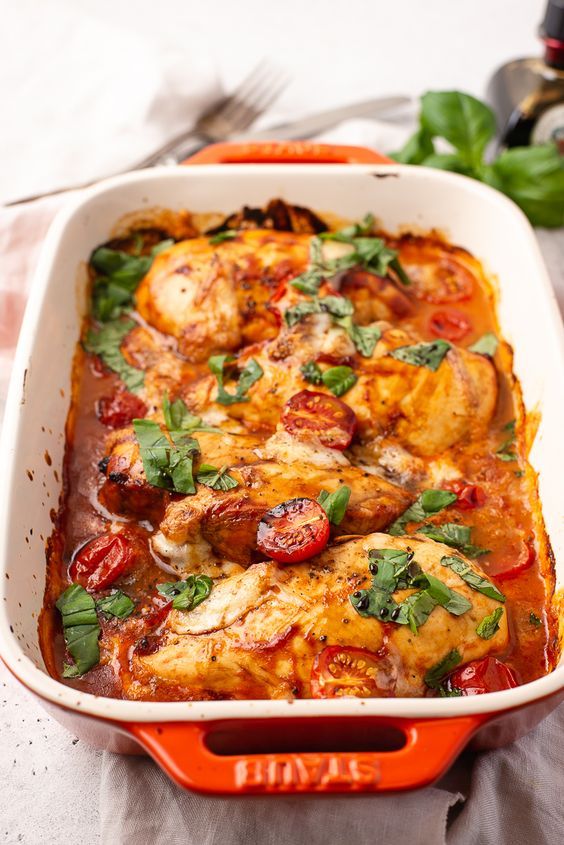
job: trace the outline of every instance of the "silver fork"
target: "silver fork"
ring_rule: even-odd
[[[269,65],[266,61],[262,60],[256,68],[250,73],[233,93],[214,103],[199,116],[192,128],[178,135],[151,155],[121,173],[155,166],[176,164],[208,144],[228,140],[231,136],[244,132],[276,99],[288,83],[289,77]],[[94,184],[98,179],[85,183],[61,188],[12,201],[4,205],[11,206],[85,187]]]

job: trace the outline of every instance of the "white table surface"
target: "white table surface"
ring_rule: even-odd
[[[226,88],[234,86],[261,57],[267,56],[292,73],[292,82],[277,104],[277,116],[292,116],[362,98],[397,92],[416,95],[426,89],[461,88],[481,96],[487,79],[496,66],[510,58],[539,52],[535,31],[543,10],[545,0],[405,0],[393,3],[376,0],[349,0],[345,3],[328,0],[287,0],[283,3],[266,3],[262,0],[231,2],[179,0],[120,2],[113,0],[80,0],[80,15],[90,15],[109,30],[118,26],[167,48],[201,54],[202,46]],[[0,668],[0,843],[97,843],[100,755],[77,741],[53,720]],[[10,33],[33,28],[39,3],[22,0],[7,10],[10,25],[0,30],[0,75],[6,95],[3,123],[16,139],[21,132],[20,155],[0,161],[0,191],[4,195],[44,188],[56,171],[55,162],[43,161],[44,178],[35,186],[25,182],[26,163],[41,156],[41,133],[57,134],[57,126],[65,127],[59,138],[62,155],[73,134],[63,90],[45,90],[41,99],[25,97],[25,91],[9,91],[9,79],[28,63],[30,76],[41,72],[33,56],[26,53],[26,40]],[[77,15],[77,4],[44,0],[40,34],[46,46],[71,13]],[[72,26],[69,30],[69,54],[56,57],[72,67]],[[29,129],[35,125],[36,144],[29,144]],[[72,117],[79,124],[80,113]]]

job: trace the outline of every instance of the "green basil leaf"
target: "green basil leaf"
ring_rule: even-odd
[[[505,602],[506,598],[497,588],[494,584],[474,571],[469,565],[459,558],[452,556],[442,556],[440,565],[447,566],[464,580],[470,588],[500,602]]]
[[[395,621],[399,624],[408,624],[411,630],[414,634],[418,634],[418,628],[426,622],[438,603],[429,592],[428,590],[422,590],[407,597],[399,606],[400,612]]]
[[[67,664],[64,668],[64,677],[77,677],[84,674],[99,662],[100,656],[98,639],[101,631],[96,612],[95,602],[91,595],[79,584],[72,584],[61,594],[56,603],[56,607],[61,613],[64,639],[68,651],[74,660],[75,666],[71,667]]]
[[[335,319],[336,324],[345,329],[355,346],[358,352],[364,357],[368,358],[372,356],[377,343],[381,336],[381,332],[380,328],[376,326],[372,327],[370,326],[364,327],[356,325],[353,321],[351,316]]]
[[[192,433],[198,431],[223,434],[222,429],[205,424],[201,417],[194,415],[188,408],[182,399],[178,398],[171,404],[166,391],[163,395],[162,406],[166,427],[171,431]]]
[[[481,163],[486,146],[495,135],[496,125],[494,113],[486,104],[469,95],[456,91],[445,92],[428,92],[421,99],[421,125],[431,136],[445,138],[463,157],[471,165],[477,168]]]
[[[367,213],[361,222],[349,225],[335,232],[324,232],[319,235],[319,240],[335,240],[349,242],[356,237],[369,235],[374,227],[375,219],[373,214]]]
[[[399,347],[389,352],[388,354],[398,360],[411,365],[421,367],[426,367],[434,372],[438,369],[445,356],[451,347],[450,343],[441,339],[430,342],[424,342],[413,345]]]
[[[553,227],[564,226],[564,159],[554,143],[539,145],[527,147],[517,147],[504,151],[493,163],[487,172],[486,181],[505,193],[518,204],[534,226]]]
[[[144,386],[144,372],[129,365],[121,353],[120,346],[126,336],[137,324],[131,320],[116,320],[105,324],[99,330],[89,329],[83,345],[87,352],[98,355],[106,366],[118,375],[131,392],[137,392]]]
[[[110,594],[96,601],[96,606],[97,610],[107,615],[122,619],[126,618],[132,613],[135,608],[134,602],[124,593],[119,589]]]
[[[421,127],[413,134],[402,148],[394,153],[388,155],[399,163],[408,164],[422,164],[426,158],[427,158],[435,153],[432,136],[425,128]]]
[[[228,229],[209,237],[209,243],[213,245],[219,244],[229,240],[233,240],[239,234],[238,230]]]
[[[354,308],[352,301],[346,297],[329,295],[319,299],[318,302],[321,310],[329,313],[335,317],[345,317],[353,314]]]
[[[432,689],[438,689],[443,678],[453,670],[462,661],[462,657],[460,653],[457,649],[453,649],[440,661],[432,666],[427,672],[424,678],[425,684]]]
[[[322,380],[324,385],[336,396],[342,396],[355,385],[358,379],[350,366],[337,366],[325,370],[322,374]]]
[[[458,549],[465,555],[469,557],[476,557],[488,553],[488,549],[478,547],[470,543],[471,535],[471,531],[470,527],[453,523],[445,523],[441,525],[426,525],[422,526],[418,529],[418,533],[424,534],[435,541],[440,542]]]
[[[496,451],[496,456],[501,460],[505,462],[510,462],[518,460],[518,455],[512,447],[515,442],[515,420],[512,420],[505,425],[503,430],[509,433],[509,435],[506,439]]]
[[[324,277],[322,272],[316,268],[310,268],[303,273],[291,280],[290,284],[295,288],[308,295],[316,295],[322,282]]]
[[[319,366],[314,361],[310,361],[299,367],[305,381],[311,384],[318,385],[323,384],[322,372]]]
[[[491,357],[495,356],[499,343],[499,342],[495,334],[488,332],[481,337],[472,345],[468,347],[469,351]]]
[[[228,473],[228,469],[225,465],[219,469],[211,465],[205,464],[201,464],[196,477],[197,481],[215,490],[227,491],[238,487],[238,482]]]
[[[351,489],[347,485],[342,485],[337,490],[332,493],[322,490],[318,496],[317,501],[324,509],[330,522],[335,525],[339,525],[344,517],[346,509],[348,505],[351,493]]]
[[[172,607],[177,610],[192,610],[204,601],[209,595],[213,586],[213,581],[209,576],[203,575],[189,575],[186,579],[175,582],[168,582],[157,585],[157,589],[159,593],[172,600]]]
[[[168,440],[157,423],[151,420],[143,419],[136,419],[132,422],[139,445],[141,458],[148,483],[157,487],[189,495],[195,493],[195,488],[192,469],[194,454],[199,451],[199,443],[184,432],[170,432],[173,443]]]
[[[284,318],[287,325],[291,328],[299,322],[305,317],[311,314],[317,313],[321,313],[321,309],[318,300],[314,299],[298,303],[298,304],[287,309],[284,314]]]
[[[441,153],[439,154],[433,154],[426,158],[422,164],[426,167],[450,171],[470,176],[475,175],[469,164],[459,154],[453,153]]]
[[[440,697],[460,697],[464,694],[461,689],[454,687],[447,688],[442,685],[436,688],[438,692]]]
[[[436,602],[452,614],[458,616],[463,614],[472,608],[472,603],[464,596],[451,589],[442,581],[429,573],[424,573],[428,582],[427,591]]]
[[[232,364],[235,360],[234,356],[223,355],[211,356],[208,362],[209,368],[216,377],[218,384],[218,393],[214,401],[220,404],[229,405],[249,401],[249,397],[246,394],[250,387],[263,376],[263,370],[255,359],[251,359],[240,373],[238,379],[236,390],[234,394],[229,393],[224,386],[224,369],[226,365]]]
[[[405,534],[406,525],[410,522],[420,522],[426,519],[428,516],[436,514],[457,500],[457,495],[449,491],[429,489],[422,492],[413,504],[399,517],[392,523],[388,530],[388,533],[395,536],[399,536]]]
[[[529,614],[529,623],[536,627],[540,627],[542,624],[542,619],[536,615],[532,610]]]
[[[488,640],[492,638],[499,629],[499,622],[504,611],[502,607],[498,607],[490,614],[484,617],[476,627],[476,633],[483,639]]]

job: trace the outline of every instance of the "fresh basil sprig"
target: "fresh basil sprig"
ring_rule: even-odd
[[[90,259],[91,266],[100,274],[95,278],[93,290],[93,313],[96,319],[102,322],[115,319],[131,307],[133,303],[133,296],[139,283],[149,270],[156,255],[174,244],[174,240],[170,239],[159,242],[151,251],[149,256],[132,255],[122,251],[101,247],[93,252]]]
[[[223,466],[220,468],[206,464],[201,464],[196,477],[197,482],[201,483],[215,490],[227,491],[238,487],[238,482],[228,472],[228,466]]]
[[[388,354],[398,360],[411,365],[421,367],[425,367],[434,372],[437,371],[445,356],[451,347],[451,344],[444,340],[440,339],[430,342],[422,342],[417,344],[399,347],[389,352]]]
[[[144,386],[144,372],[129,365],[120,350],[120,346],[126,336],[137,324],[132,320],[117,320],[105,323],[100,329],[89,329],[83,345],[87,352],[98,355],[106,366],[118,375],[130,392],[137,392]]]
[[[443,556],[441,559],[441,565],[449,568],[461,577],[461,579],[467,583],[470,588],[490,598],[503,603],[507,598],[500,592],[494,584],[476,572],[465,562],[459,558],[454,556]]]
[[[318,496],[317,501],[324,509],[330,522],[334,525],[339,525],[343,520],[351,495],[351,489],[346,485],[342,485],[337,490],[332,493],[328,493],[328,491],[322,490]]]
[[[458,549],[466,556],[471,557],[476,557],[488,553],[488,549],[478,547],[471,543],[471,527],[454,523],[444,523],[440,525],[425,525],[418,528],[418,533],[422,533],[434,540]]]
[[[470,95],[457,91],[427,92],[421,99],[420,126],[401,151],[391,154],[397,162],[421,165],[455,171],[486,183],[506,194],[520,206],[533,225],[548,227],[564,226],[564,158],[554,143],[527,147],[518,147],[506,150],[491,162],[486,162],[485,151],[495,132],[495,117],[490,107]],[[452,153],[436,153],[434,142],[436,138],[446,140],[453,149]]]
[[[421,522],[431,515],[438,513],[445,508],[457,500],[457,495],[449,491],[437,489],[429,489],[422,492],[411,506],[392,523],[388,529],[388,533],[395,536],[400,536],[406,533],[406,527],[409,522]]]
[[[425,684],[432,689],[439,689],[445,676],[451,672],[462,661],[462,657],[458,649],[454,649],[446,654],[444,658],[430,668],[427,672],[424,677]]]
[[[101,630],[97,616],[95,602],[91,595],[79,584],[72,584],[61,595],[55,603],[62,616],[63,633],[67,649],[74,661],[74,665],[64,664],[63,677],[71,678],[83,675],[99,662],[100,654],[98,641]]]
[[[192,610],[204,601],[209,595],[213,585],[213,581],[209,576],[203,575],[189,575],[186,579],[175,582],[167,582],[157,585],[157,591],[168,599],[172,599],[172,608],[179,610]]]
[[[249,401],[249,397],[246,395],[250,387],[263,376],[263,370],[255,359],[250,360],[239,374],[235,393],[231,394],[225,389],[224,385],[225,369],[235,362],[234,356],[224,355],[217,355],[209,358],[208,365],[211,371],[215,375],[218,385],[218,392],[214,401],[223,405],[230,405]]]

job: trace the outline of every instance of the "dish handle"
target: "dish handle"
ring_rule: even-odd
[[[380,153],[364,147],[313,143],[300,141],[288,142],[268,141],[270,142],[220,143],[208,145],[181,163],[187,164],[288,163],[300,163],[309,164],[313,163],[332,164],[342,163],[357,164],[394,164],[392,160]]]
[[[487,717],[482,715],[424,720],[371,718],[362,718],[364,742],[369,746],[372,729],[403,737],[403,744],[390,750],[321,752],[229,753],[229,749],[217,752],[217,739],[227,732],[238,738],[239,747],[246,737],[253,737],[253,730],[269,730],[271,745],[302,722],[302,736],[315,737],[324,722],[324,718],[287,720],[235,720],[227,722],[190,722],[121,724],[172,779],[183,788],[212,794],[348,793],[397,791],[423,787],[437,780],[449,767]],[[337,719],[330,731],[333,737],[339,737],[339,727],[344,723]]]

